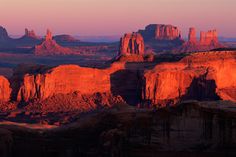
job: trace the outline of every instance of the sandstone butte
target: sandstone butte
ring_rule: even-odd
[[[33,51],[35,55],[66,55],[73,54],[73,51],[71,49],[63,47],[57,44],[55,40],[53,40],[52,34],[50,30],[47,30],[47,35],[46,33],[45,39],[40,45],[36,45]]]
[[[218,41],[218,34],[216,30],[210,30],[206,32],[201,31],[200,34],[200,41],[197,40],[196,31],[196,29],[192,27],[189,30],[188,41],[183,44],[179,50],[181,52],[189,52],[204,51],[208,51],[213,49],[225,47]]]
[[[119,53],[120,55],[127,54],[132,54],[143,55],[144,53],[144,41],[142,35],[138,33],[133,33],[129,34],[125,34],[121,39],[120,42],[120,48]]]
[[[151,24],[147,26],[146,26],[144,30],[139,30],[138,32],[143,36],[145,41],[154,40],[170,40],[181,39],[181,34],[180,30],[176,27],[171,25],[157,24]]]
[[[9,81],[4,77],[2,76],[0,76],[0,101],[1,101],[5,102],[10,100],[11,90]]]
[[[229,100],[236,102],[236,52],[203,52],[199,53],[193,54],[184,58],[180,61],[175,63],[165,63],[157,65],[154,69],[146,71],[144,75],[144,80],[142,92],[142,99],[146,100],[151,102],[149,103],[162,105],[169,101],[169,102],[174,103],[183,100],[193,99],[198,100],[214,100],[218,99]]]

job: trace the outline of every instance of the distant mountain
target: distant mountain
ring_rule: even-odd
[[[222,42],[236,42],[236,38],[224,37],[219,37],[219,41]]]
[[[76,36],[76,38],[84,42],[118,42],[120,40],[121,36],[122,35],[116,35],[112,36]]]

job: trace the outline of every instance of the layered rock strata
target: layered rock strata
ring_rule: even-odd
[[[205,53],[196,53],[184,58],[180,61],[175,63],[166,63],[158,65],[152,70],[147,70],[144,75],[143,82],[142,99],[145,100],[151,104],[160,105],[164,104],[165,105],[169,103],[174,104],[179,101],[192,99],[199,100],[217,100],[221,99],[226,100],[230,100],[236,102],[236,71],[235,73],[236,65],[236,52],[207,52]]]

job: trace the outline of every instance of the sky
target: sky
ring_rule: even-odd
[[[106,35],[121,35],[127,32],[133,32],[143,28],[149,24],[171,24],[177,26],[182,32],[183,36],[186,36],[189,28],[193,26],[199,31],[206,31],[209,29],[217,29],[220,36],[231,37],[236,37],[236,0],[0,0],[0,24],[7,29],[9,34],[14,35],[19,35],[23,34],[25,28],[34,29],[37,34],[41,35],[45,34],[46,29],[49,28],[55,34],[69,34],[74,35],[89,36],[93,35],[97,36]]]

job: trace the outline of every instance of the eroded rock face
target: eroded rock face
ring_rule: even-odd
[[[152,39],[159,40],[173,40],[181,38],[181,33],[177,27],[171,25],[155,24],[151,24],[147,26],[146,26],[145,30],[139,30],[139,34],[140,32],[144,38],[145,41],[152,40]]]
[[[76,92],[78,91],[82,94],[105,93],[110,93],[111,87],[110,78],[111,80],[111,74],[120,69],[124,68],[124,64],[118,64],[106,69],[85,68],[75,65],[63,65],[53,68],[52,68],[40,73],[31,74],[27,74],[23,76],[19,89],[17,93],[17,101],[28,101],[35,98],[42,100],[57,94],[66,94]]]
[[[47,30],[47,35],[46,33],[45,40],[39,45],[35,46],[34,50],[33,50],[35,55],[64,55],[73,54],[73,51],[71,49],[63,47],[57,44],[55,40],[53,40],[52,34],[50,30]]]
[[[220,43],[219,44],[218,38],[218,34],[216,30],[210,30],[207,32],[200,32],[200,41],[197,41],[196,36],[196,32],[195,28],[190,28],[189,31],[189,37],[188,41],[183,44],[179,50],[176,51],[183,52],[193,52],[204,51],[208,51],[210,50],[224,47],[225,46]]]
[[[10,100],[11,90],[9,81],[4,77],[2,76],[0,76],[0,101],[5,101],[3,102],[8,101]]]
[[[130,34],[126,34],[121,38],[120,43],[120,50],[119,54],[121,55],[126,54],[135,54],[140,55],[144,54],[144,41],[142,35],[138,33],[134,33]]]
[[[208,52],[206,53],[197,53],[184,58],[180,61],[175,63],[166,63],[158,65],[152,70],[147,70],[144,75],[143,99],[149,101],[153,104],[166,104],[166,102],[175,103],[181,100],[191,99],[200,100],[219,100],[217,99],[230,100],[236,102],[236,97],[235,93],[236,89],[236,76],[235,72],[236,66],[236,52]]]

